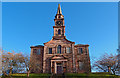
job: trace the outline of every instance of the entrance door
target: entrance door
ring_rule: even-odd
[[[57,74],[61,74],[62,72],[62,64],[61,63],[57,63]]]

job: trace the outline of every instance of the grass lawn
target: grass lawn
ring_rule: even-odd
[[[32,73],[31,72],[30,77],[33,76],[51,76],[51,74],[35,74]],[[24,77],[28,75],[26,74],[13,74],[10,76],[24,76]]]
[[[79,74],[77,73],[69,73],[64,75],[68,78],[120,78],[120,76],[112,75],[108,73],[88,73],[90,74],[83,73]]]
[[[108,73],[91,73],[87,74],[83,73],[77,74],[79,73],[66,73],[64,77],[65,78],[120,78],[120,76],[112,75]],[[50,78],[52,74],[30,74],[30,77],[28,78]],[[11,77],[14,78],[27,78],[27,74],[12,74]],[[63,78],[62,74],[61,76],[59,75],[57,75],[51,78]],[[9,77],[1,77],[4,78],[11,78]]]
[[[50,74],[32,74],[32,72],[29,76],[29,78],[48,78],[52,75]],[[28,78],[27,75],[28,74],[22,74],[18,73],[20,74],[11,74],[11,77],[14,78]],[[4,78],[11,78],[9,77],[1,77]]]

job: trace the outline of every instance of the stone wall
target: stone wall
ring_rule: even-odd
[[[30,61],[34,63],[31,64],[33,64],[31,69],[31,73],[43,73],[43,56],[44,50],[44,46],[41,46],[37,47],[39,46],[35,47],[32,46],[31,48],[31,52]],[[40,49],[40,53],[36,53],[39,52]],[[36,51],[37,49],[38,51]]]
[[[75,60],[76,68],[76,72],[81,73],[87,73],[91,72],[91,68],[89,54],[89,50],[88,49],[89,45],[75,45]],[[78,53],[79,48],[82,48],[83,53]],[[83,63],[82,68],[83,69],[80,69],[79,62]]]
[[[34,59],[35,63],[35,64],[39,64],[40,66],[41,67],[35,70],[33,67],[34,70],[30,71],[33,73],[52,73],[50,72],[55,70],[54,68],[55,66],[54,65],[54,61],[53,64],[52,63],[53,66],[51,66],[51,59],[56,56],[61,56],[65,58],[66,59],[68,60],[66,62],[65,60],[64,69],[63,67],[64,73],[74,73],[72,72],[81,73],[87,73],[91,72],[90,60],[88,47],[90,46],[88,45],[74,45],[74,43],[63,39],[61,40],[55,40],[51,39],[53,40],[48,41],[50,42],[44,43],[44,48],[43,46],[35,47],[31,47],[31,59]],[[57,49],[58,45],[61,45],[61,54],[59,54],[57,53]],[[35,51],[34,53],[34,49],[40,49],[40,53],[41,52],[39,56]],[[70,47],[70,53],[67,53],[66,50],[67,47]],[[49,48],[52,48],[52,54],[49,54]],[[79,48],[82,48],[82,53],[78,53]],[[82,66],[82,70],[81,67],[80,69],[79,62],[83,64]]]

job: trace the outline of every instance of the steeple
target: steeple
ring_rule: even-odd
[[[56,13],[55,19],[63,19],[64,17],[62,14],[61,8],[60,4],[58,4],[57,15]]]
[[[54,30],[54,34],[53,39],[61,39],[65,38],[65,31],[64,20],[64,16],[62,14],[61,8],[59,3],[58,6],[57,13],[54,20],[55,22],[55,26],[53,26]]]
[[[62,14],[61,7],[59,3],[58,6],[57,14]]]

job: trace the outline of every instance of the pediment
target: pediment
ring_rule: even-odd
[[[70,44],[70,43],[74,44],[75,42],[70,41],[65,38],[63,39],[58,39],[60,40],[52,39],[49,41],[43,44],[46,45],[44,44],[48,44],[61,43],[65,43]]]
[[[52,57],[51,60],[59,60],[68,59],[62,55],[56,55]]]

